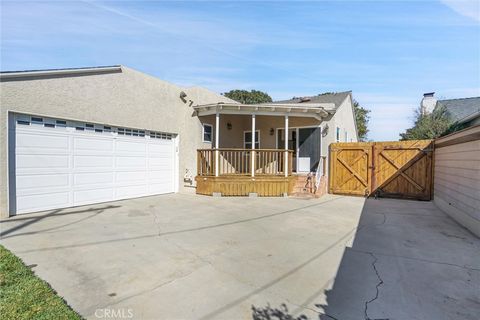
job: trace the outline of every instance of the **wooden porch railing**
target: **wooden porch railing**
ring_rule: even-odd
[[[218,175],[252,175],[252,170],[254,175],[285,175],[285,169],[289,177],[292,173],[293,151],[288,149],[288,151],[277,149],[221,149],[201,149],[197,150],[197,172],[198,176],[215,176],[216,172],[215,165],[216,152],[218,151]],[[288,153],[288,168],[285,168],[285,154]],[[255,160],[256,161],[252,161],[252,153]],[[253,171],[252,164],[254,165]]]

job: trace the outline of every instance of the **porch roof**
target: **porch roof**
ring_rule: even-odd
[[[193,106],[197,116],[202,116],[216,114],[229,114],[250,115],[254,114],[259,115],[286,116],[284,115],[303,117],[311,117],[322,120],[335,112],[335,103],[272,103],[252,104],[230,103],[226,103],[220,102]]]

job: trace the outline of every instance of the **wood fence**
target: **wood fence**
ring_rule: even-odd
[[[330,145],[330,168],[329,189],[330,193],[339,194],[390,197],[426,200],[431,200],[433,188],[433,140],[412,140],[410,141],[355,143],[335,143]]]

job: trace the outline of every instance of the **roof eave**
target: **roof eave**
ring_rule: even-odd
[[[193,107],[199,117],[218,113],[223,114],[230,114],[247,115],[251,114],[264,115],[287,115],[303,117],[313,117],[321,120],[324,118],[329,116],[335,110],[326,110],[322,107],[311,107],[303,105],[299,106],[295,106],[290,104],[254,104],[250,105],[233,103],[218,103],[214,104],[197,105]]]
[[[32,77],[53,76],[72,75],[85,74],[100,73],[119,72],[123,68],[119,65],[114,65],[116,66],[96,67],[83,68],[65,69],[36,70],[29,71],[7,72],[0,72],[0,79],[4,80],[20,78],[27,77],[31,78]]]
[[[470,121],[478,117],[480,117],[480,110],[477,111],[459,120],[458,121],[459,124],[462,124]]]

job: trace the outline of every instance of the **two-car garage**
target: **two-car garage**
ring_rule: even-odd
[[[19,214],[51,210],[48,214],[54,214],[61,208],[86,205],[92,204],[182,191],[188,193],[195,191],[193,178],[197,167],[196,149],[210,148],[211,144],[203,142],[202,125],[192,106],[206,103],[233,102],[228,98],[201,87],[182,87],[124,66],[123,65],[38,70],[0,71],[0,219]]]
[[[9,122],[9,210],[11,215],[138,197],[175,192],[178,188],[178,140],[175,134],[76,121],[11,113]]]

